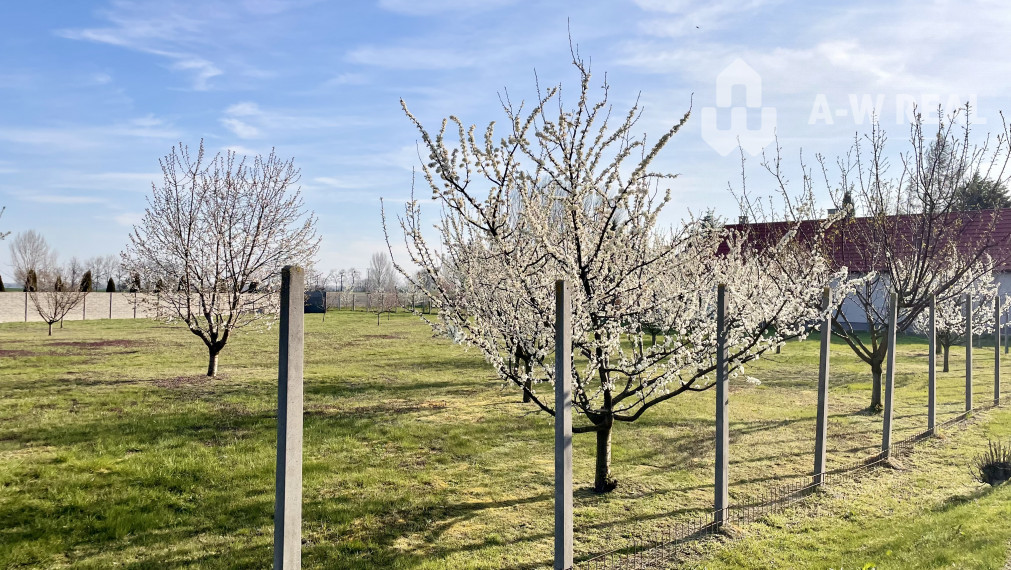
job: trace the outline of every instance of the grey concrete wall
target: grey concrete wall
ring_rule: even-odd
[[[118,293],[92,292],[87,295],[84,301],[69,312],[64,320],[126,319],[135,317],[134,305],[137,304],[136,318],[155,317],[155,293]],[[0,296],[0,322],[41,322],[42,320],[27,294],[22,292],[2,292]],[[145,297],[150,297],[150,303],[144,303]],[[27,303],[27,320],[26,317],[26,301]]]
[[[64,321],[81,320],[151,318],[168,314],[168,306],[163,302],[159,305],[160,297],[154,293],[122,293],[92,292],[86,296],[84,302],[69,312]],[[15,322],[42,322],[41,318],[25,292],[1,292],[0,297],[0,323]],[[27,320],[26,317],[26,299],[27,301]]]

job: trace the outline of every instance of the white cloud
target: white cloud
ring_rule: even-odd
[[[515,3],[515,0],[380,0],[379,5],[383,9],[397,13],[417,16],[422,15],[429,15],[446,12],[459,13],[463,12],[470,13],[488,11]]]
[[[102,173],[69,172],[59,174],[56,182],[49,185],[54,188],[65,188],[99,190],[118,192],[133,192],[146,193],[150,190],[151,184],[160,182],[163,176],[161,172],[106,172]]]
[[[194,71],[193,89],[201,91],[209,89],[209,80],[214,77],[221,75],[222,71],[211,62],[201,58],[184,56],[174,63],[171,67],[178,70]]]
[[[238,119],[232,118],[221,118],[221,123],[240,139],[250,139],[259,137],[260,133],[259,129]]]
[[[109,201],[104,198],[93,196],[53,195],[55,194],[38,194],[23,192],[19,192],[14,194],[24,201],[49,204],[73,205],[106,203]]]
[[[401,46],[378,47],[368,46],[353,50],[347,54],[346,59],[352,63],[395,69],[407,69],[446,70],[472,67],[478,65],[479,60],[471,55],[466,55],[457,50],[436,48]]]
[[[261,152],[250,148],[239,145],[228,145],[224,150],[233,152],[238,155],[243,156],[256,156],[257,154],[261,154]]]
[[[355,73],[342,73],[337,76],[329,80],[324,83],[325,86],[348,85],[364,85],[370,82],[365,74]]]
[[[123,226],[130,226],[139,225],[143,218],[144,212],[125,212],[113,216],[113,220]]]
[[[635,0],[636,4],[642,9],[651,13],[649,18],[641,22],[640,26],[647,34],[666,37],[679,38],[686,36],[707,34],[730,27],[744,19],[750,18],[755,12],[779,1],[777,0],[719,0],[699,1]]]
[[[202,18],[190,18],[186,14],[191,13],[193,7],[170,2],[152,5],[121,0],[102,13],[113,25],[101,28],[62,29],[55,32],[58,36],[68,39],[101,43],[162,57],[170,60],[169,69],[190,73],[192,80],[191,88],[198,90],[208,90],[210,79],[224,73],[215,64],[194,52],[202,45],[206,46],[207,20]]]
[[[262,111],[256,103],[250,102],[242,102],[229,106],[225,111],[225,113],[232,116],[240,116],[238,117],[261,115]]]

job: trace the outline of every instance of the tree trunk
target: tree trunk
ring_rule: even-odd
[[[655,332],[651,334],[652,339],[652,346],[655,346],[656,344],[656,334]]]
[[[209,350],[209,362],[207,372],[207,377],[212,377],[216,376],[217,369],[218,365],[218,358],[220,351],[220,349],[215,350],[212,346]]]
[[[949,354],[950,346],[943,346],[943,372],[949,372]]]
[[[872,382],[872,390],[870,410],[875,411],[880,411],[882,408],[882,370],[881,363],[875,363],[871,365],[873,381]]]
[[[52,332],[53,324],[54,323],[50,322],[48,324],[48,336],[52,336]]]
[[[532,386],[532,382],[529,378],[524,383],[523,403],[527,403],[531,401],[531,397],[530,390]],[[525,371],[528,376],[530,374],[532,366],[529,359],[524,359]]]
[[[604,493],[613,490],[617,484],[610,474],[611,446],[611,437],[612,421],[609,417],[606,422],[596,434],[596,463],[595,468],[594,491],[598,493]]]

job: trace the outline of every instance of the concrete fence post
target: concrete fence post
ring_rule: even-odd
[[[716,363],[716,452],[715,475],[715,525],[720,526],[727,522],[729,497],[728,492],[729,448],[728,396],[727,345],[726,317],[728,301],[726,295],[726,284],[718,284],[717,296]]]
[[[86,313],[86,308],[87,294],[85,294],[85,295],[82,299],[82,321],[86,321],[87,320]]]
[[[29,293],[25,290],[24,297],[25,302],[24,305],[24,318],[25,322],[28,322],[28,299]]]
[[[892,426],[893,412],[894,388],[895,360],[897,334],[897,315],[898,295],[893,292],[890,296],[888,321],[887,340],[886,373],[884,390],[885,394],[882,446],[882,451],[886,457],[890,457],[891,453]]]
[[[1009,349],[1011,349],[1011,335],[1005,334],[1004,337],[1004,353],[1009,355]],[[1005,328],[1007,325],[1007,319],[1005,319]],[[1005,300],[1007,299],[1007,295],[1005,295]]]
[[[967,294],[965,298],[965,309],[966,313],[965,326],[965,343],[966,351],[965,374],[965,411],[972,411],[972,406],[973,394],[972,377],[973,373],[972,369],[973,363],[972,364],[973,349],[972,344],[973,336],[972,331],[973,327],[972,302],[971,296]]]
[[[286,266],[282,270],[280,323],[279,330],[278,393],[276,482],[274,522],[274,570],[298,570],[301,565],[302,454],[303,428],[303,355],[304,309],[304,269],[296,266]]]
[[[109,295],[109,319],[113,319],[113,301],[114,293],[110,292]]]
[[[994,375],[994,405],[998,406],[1000,402],[1001,381],[1000,364],[1001,325],[1001,311],[999,294],[994,296],[994,332],[995,338]]]
[[[137,317],[137,311],[138,295],[136,291],[133,294],[133,318],[136,319]]]
[[[555,475],[554,505],[555,509],[554,548],[554,570],[567,570],[573,567],[573,494],[572,471],[572,424],[571,375],[571,300],[568,285],[564,280],[557,280],[555,284],[556,305],[555,358]]]
[[[937,336],[936,327],[936,295],[932,294],[930,297],[928,318],[929,322],[928,331],[928,415],[927,422],[929,431],[933,433],[936,427],[936,340]]]
[[[827,406],[831,336],[831,318],[829,314],[831,287],[825,287],[823,291],[822,308],[825,313],[821,326],[821,336],[818,387],[818,401],[816,431],[814,475],[814,484],[821,486],[824,482],[826,459],[828,406]]]

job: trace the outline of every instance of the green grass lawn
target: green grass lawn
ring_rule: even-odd
[[[180,327],[131,320],[70,322],[50,338],[39,323],[0,325],[0,567],[261,568],[271,564],[276,424],[276,330],[235,336],[222,355],[219,378],[204,378],[206,352],[198,339]],[[306,316],[303,566],[309,568],[534,568],[550,565],[552,548],[552,419],[519,402],[518,391],[503,388],[477,353],[446,342],[411,315],[396,314],[376,325],[373,314],[332,313]],[[881,567],[1002,567],[1010,537],[1008,489],[985,490],[968,477],[967,460],[986,446],[986,438],[1011,436],[1011,412],[1003,409],[979,413],[972,424],[919,445],[900,470],[876,470],[856,481],[832,486],[793,509],[743,527],[743,540],[702,544],[689,563],[708,568],[860,568],[869,561]],[[712,508],[713,393],[682,395],[646,414],[640,422],[615,426],[612,466],[619,488],[603,497],[592,493],[594,436],[575,436],[575,517],[577,558],[625,546],[631,540]],[[763,382],[757,387],[735,379],[731,392],[731,501],[747,501],[767,489],[809,477],[812,468],[817,341],[793,342],[746,370]],[[881,416],[862,413],[869,401],[869,371],[843,344],[833,345],[828,461],[830,469],[873,455],[880,444]],[[920,432],[926,424],[926,345],[915,338],[900,344],[896,399],[895,440]],[[939,421],[958,415],[963,407],[962,351],[953,351],[952,372],[939,375]],[[992,399],[992,348],[976,352],[979,404]]]

